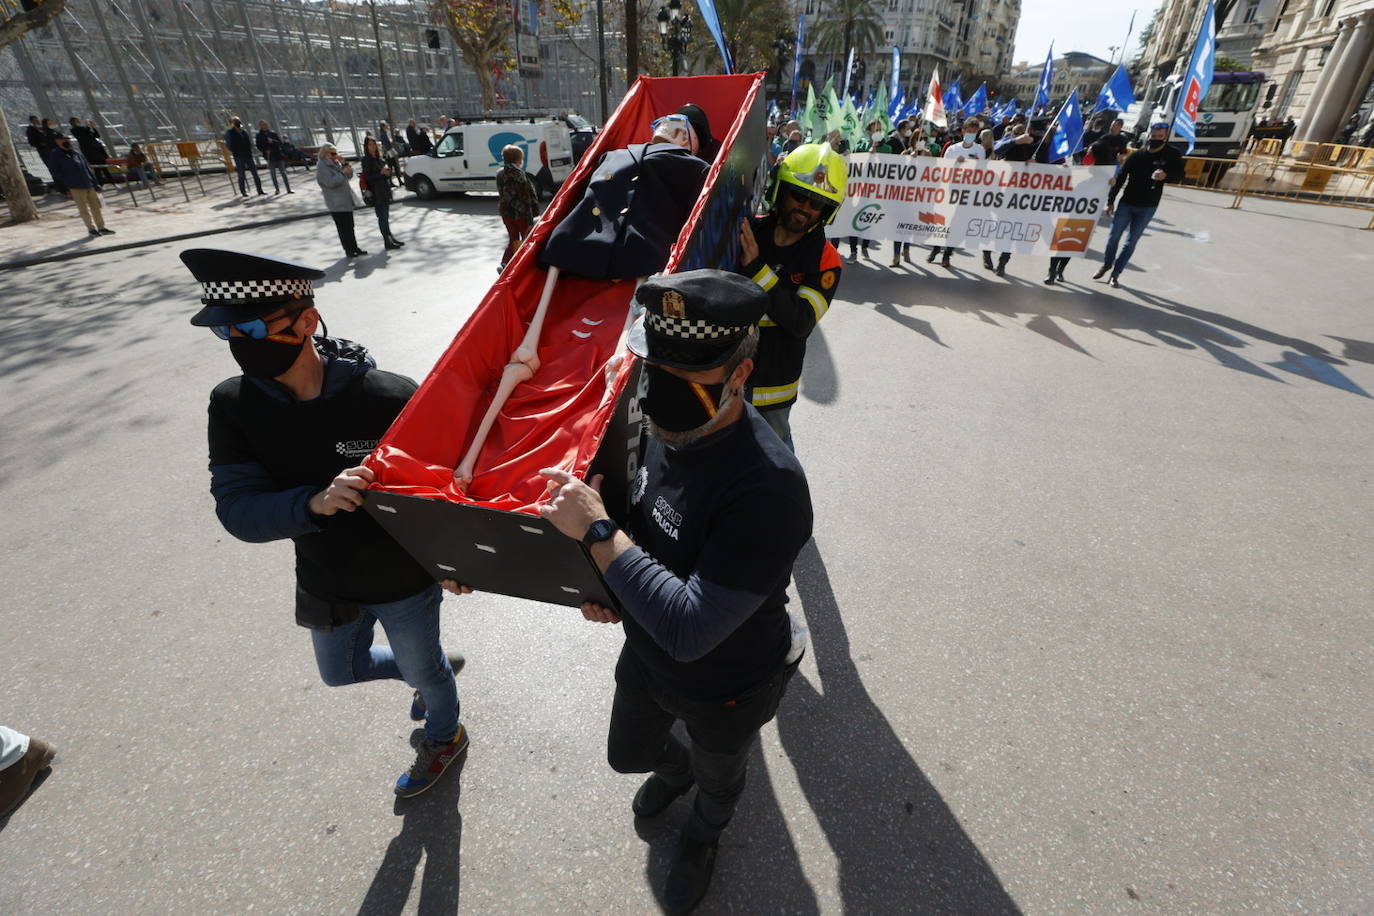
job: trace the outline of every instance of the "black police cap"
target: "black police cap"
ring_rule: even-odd
[[[719,367],[727,361],[750,330],[765,314],[769,301],[767,295],[757,283],[738,274],[714,269],[700,269],[650,277],[636,290],[636,299],[646,310],[632,329],[627,343],[631,352],[656,364],[686,370],[704,370]]]
[[[305,265],[273,257],[228,250],[197,248],[183,251],[179,257],[203,287],[202,302],[205,306],[190,319],[195,326],[212,326],[247,321],[269,314],[284,304],[299,299],[313,299],[313,281],[326,277],[325,271]]]

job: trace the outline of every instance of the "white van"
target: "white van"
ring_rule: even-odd
[[[405,186],[423,199],[431,199],[444,192],[495,191],[495,176],[502,164],[502,148],[512,144],[522,148],[525,158],[524,167],[531,175],[541,193],[551,196],[572,171],[573,158],[568,126],[556,120],[537,121],[479,122],[454,126],[448,129],[435,148],[427,154],[407,157],[404,161]]]

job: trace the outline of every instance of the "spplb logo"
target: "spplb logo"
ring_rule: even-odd
[[[1088,244],[1094,225],[1094,220],[1088,219],[1074,219],[1062,218],[1057,221],[1050,245],[1050,251],[1070,251],[1083,252],[1087,250]]]
[[[881,205],[874,203],[860,208],[855,214],[852,221],[852,227],[857,232],[862,232],[874,227],[883,219],[884,215]]]

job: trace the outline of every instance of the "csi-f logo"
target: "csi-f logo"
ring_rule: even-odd
[[[855,231],[862,232],[877,225],[885,217],[880,204],[875,203],[864,206],[857,211],[852,221],[852,226]]]
[[[1094,224],[1094,220],[1088,219],[1072,219],[1062,218],[1057,221],[1050,245],[1050,251],[1069,251],[1086,252]]]

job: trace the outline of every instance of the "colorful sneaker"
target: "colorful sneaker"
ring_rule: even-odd
[[[413,797],[433,786],[455,760],[467,750],[469,739],[465,728],[460,722],[456,736],[447,743],[435,743],[426,738],[422,740],[417,750],[416,761],[410,770],[398,779],[394,790],[396,795],[403,798]]]
[[[427,708],[419,689],[413,691],[412,702],[409,715],[413,721],[423,721],[426,714]],[[465,667],[465,656],[459,652],[451,652],[446,654],[451,668],[455,676]]]

